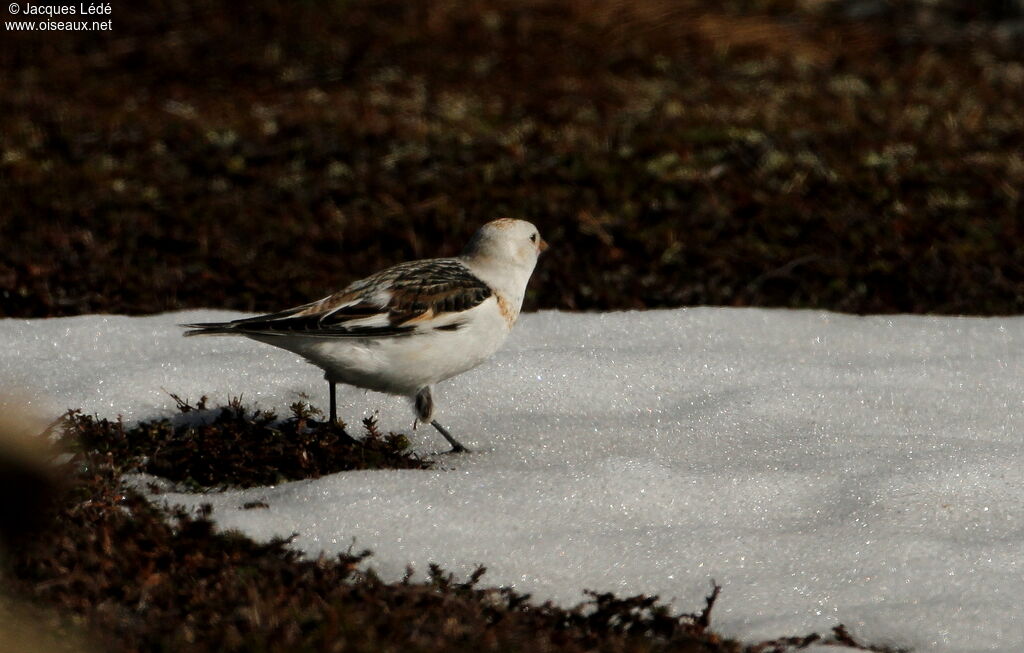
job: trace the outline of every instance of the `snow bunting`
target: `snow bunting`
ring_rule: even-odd
[[[430,386],[478,366],[502,345],[519,315],[525,290],[540,253],[548,247],[530,222],[506,218],[491,221],[479,229],[458,257],[419,260],[396,265],[358,281],[321,300],[275,313],[228,322],[187,324],[185,336],[232,334],[241,335],[297,353],[324,370],[330,389],[330,422],[337,422],[335,389],[337,382],[412,398],[417,418],[434,426],[450,443],[454,452],[467,451],[435,418]]]

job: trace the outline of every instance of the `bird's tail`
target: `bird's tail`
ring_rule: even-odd
[[[235,335],[239,334],[235,324],[228,322],[213,322],[211,323],[178,324],[178,326],[189,330],[183,334],[185,337],[215,335]]]

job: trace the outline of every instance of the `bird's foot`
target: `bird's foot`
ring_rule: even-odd
[[[463,445],[451,435],[451,433],[437,421],[433,420],[431,424],[449,443],[453,447],[449,453],[468,453],[471,451]]]

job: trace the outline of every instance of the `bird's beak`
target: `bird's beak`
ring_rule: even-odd
[[[538,244],[538,251],[542,253],[543,252],[547,250],[549,246],[543,239],[541,239]]]

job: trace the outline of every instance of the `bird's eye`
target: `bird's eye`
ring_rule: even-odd
[[[537,233],[535,233],[530,236],[530,238],[531,242],[536,243],[537,241]]]

